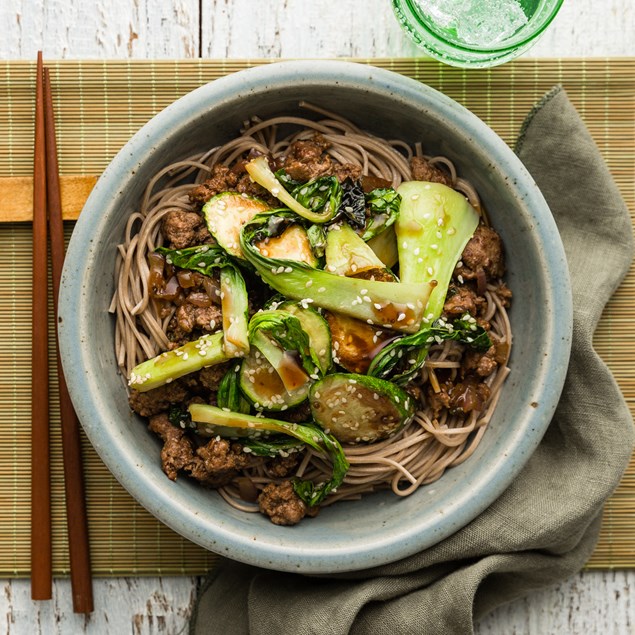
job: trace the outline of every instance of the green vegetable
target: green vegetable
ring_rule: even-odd
[[[387,268],[392,268],[398,263],[399,257],[397,246],[397,241],[393,225],[380,234],[369,240],[367,244],[384,264]]]
[[[257,409],[274,410],[283,410],[297,405],[307,398],[310,379],[318,377],[325,362],[330,360],[320,348],[321,357],[314,348],[312,340],[303,324],[308,324],[306,316],[296,315],[287,310],[273,309],[256,313],[251,319],[249,328],[252,350],[241,366],[240,385],[243,392]],[[315,340],[323,347],[322,337]]]
[[[380,282],[339,276],[309,266],[304,263],[281,259],[267,258],[254,245],[269,235],[280,219],[290,218],[291,212],[283,210],[262,213],[245,225],[241,233],[241,246],[246,257],[267,284],[286,297],[301,301],[303,305],[311,304],[400,331],[411,332],[418,330],[424,315],[424,311],[432,286],[428,283],[412,283]]]
[[[249,414],[251,409],[249,403],[245,398],[240,389],[240,383],[239,374],[241,367],[240,363],[229,368],[219,383],[217,395],[217,402],[219,407],[228,409],[234,412]]]
[[[342,189],[337,178],[333,176],[323,176],[306,183],[296,186],[290,193],[301,205],[315,213],[319,213],[323,216],[328,215],[334,216],[340,206],[342,198]]]
[[[314,223],[323,223],[332,219],[338,210],[334,203],[340,204],[335,192],[330,193],[321,213],[316,212],[299,202],[292,194],[288,192],[270,168],[266,157],[260,156],[245,164],[245,168],[253,180],[266,189],[283,204],[298,215]],[[313,197],[309,195],[309,189],[303,200],[309,204]]]
[[[288,391],[279,375],[263,354],[254,346],[242,362],[239,377],[241,391],[257,410],[282,411],[296,406],[305,401],[308,396],[310,384],[307,380],[298,387]],[[302,374],[302,379],[307,377],[297,364],[294,358],[290,358],[291,366],[287,370],[287,375],[293,378],[299,370]]]
[[[328,372],[332,364],[331,335],[327,322],[318,312],[311,308],[303,308],[299,303],[291,301],[283,301],[277,305],[276,309],[288,312],[297,317],[304,331],[308,334],[310,347],[315,353],[320,371],[324,374]]]
[[[145,392],[170,382],[178,378],[201,369],[205,367],[221,363],[230,359],[223,347],[223,336],[221,332],[203,336],[176,349],[165,352],[138,365],[131,372],[128,384],[132,388],[141,392]]]
[[[220,269],[220,291],[224,337],[223,344],[225,351],[229,357],[241,356],[249,352],[249,346],[247,326],[248,322],[248,297],[244,278],[234,263],[224,250],[217,246],[202,245],[178,250],[172,250],[165,248],[157,248],[157,252],[165,256],[168,262],[179,268],[195,271],[207,276],[212,276],[214,269]]]
[[[370,270],[378,270],[385,271],[386,267],[364,240],[347,224],[331,226],[327,234],[326,249],[326,267],[329,272],[342,276],[351,276]]]
[[[431,327],[423,329],[417,333],[400,338],[392,342],[382,349],[372,362],[368,371],[369,375],[384,378],[400,384],[408,383],[415,375],[420,368],[424,365],[429,346],[434,342],[440,343],[444,340],[453,340],[458,341],[476,350],[485,351],[493,344],[486,330],[476,324],[476,320],[467,313],[462,318],[450,323],[443,320],[437,320]]]
[[[277,310],[269,310],[256,313],[251,319],[249,325],[249,334],[250,340],[267,358],[280,374],[280,365],[276,366],[268,356],[269,346],[263,346],[263,342],[268,341],[277,344],[276,350],[280,351],[280,359],[284,359],[297,354],[300,367],[309,375],[313,375],[321,371],[316,352],[312,348],[310,344],[309,335],[305,332],[299,319],[287,311]]]
[[[348,373],[335,373],[327,376],[312,386],[310,393],[310,406],[315,421],[341,442],[348,443],[373,442],[387,438],[398,431],[413,418],[415,410],[412,398],[394,383],[373,377]]]
[[[206,202],[202,209],[208,229],[221,247],[228,253],[237,258],[244,258],[239,243],[240,231],[243,225],[257,214],[269,208],[267,204],[262,201],[233,192],[223,192],[213,197]]]
[[[421,327],[421,333],[409,338],[402,338],[382,350],[373,361],[368,374],[385,377],[397,372],[391,379],[400,383],[408,382],[425,362],[429,345],[438,335],[430,333],[426,327],[434,322],[441,315],[452,274],[465,246],[473,234],[479,222],[479,216],[463,195],[442,184],[412,181],[402,183],[397,189],[402,198],[400,213],[395,226],[399,259],[399,273],[403,283],[416,280],[434,283],[434,287],[430,295]],[[406,363],[406,369],[396,372],[396,368]]]
[[[280,455],[285,456],[290,453],[297,451],[304,447],[304,443],[298,440],[287,437],[270,437],[268,438],[248,438],[241,440],[244,448],[249,448],[249,452],[257,456],[263,456],[272,458]]]
[[[320,504],[329,493],[343,482],[345,475],[349,468],[349,464],[339,443],[336,439],[319,428],[310,424],[300,424],[290,423],[268,418],[253,416],[225,411],[217,407],[200,404],[193,404],[188,408],[193,422],[197,424],[199,434],[210,436],[218,435],[218,426],[225,428],[245,429],[254,432],[266,433],[271,432],[287,435],[295,438],[317,451],[328,455],[333,463],[333,474],[331,479],[317,485],[309,481],[295,480],[294,485],[294,491],[310,507]]]
[[[366,204],[369,211],[369,218],[362,236],[363,241],[367,241],[376,236],[381,234],[389,227],[395,223],[400,213],[401,196],[398,192],[391,188],[378,188],[365,195]]]
[[[402,282],[437,282],[430,296],[425,315],[430,322],[440,317],[452,274],[464,248],[479,224],[479,215],[462,194],[442,184],[411,181],[402,183],[397,190],[402,198],[401,208],[395,227],[399,257],[399,274]]]

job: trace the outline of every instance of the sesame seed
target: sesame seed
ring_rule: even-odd
[[[415,201],[418,200],[419,196],[418,194],[414,194],[411,196],[411,200]]]
[[[305,285],[306,288],[308,288],[312,286],[313,282],[312,280],[308,280]]]

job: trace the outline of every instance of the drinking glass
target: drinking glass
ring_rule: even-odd
[[[405,31],[428,55],[450,65],[469,68],[481,68],[499,65],[516,57],[526,51],[535,43],[557,14],[564,0],[392,0],[394,12]]]

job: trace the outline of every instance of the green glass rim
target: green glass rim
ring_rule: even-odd
[[[422,29],[436,41],[447,45],[460,51],[470,53],[499,54],[512,51],[525,46],[542,34],[551,23],[558,13],[564,1],[565,0],[557,0],[551,11],[538,29],[530,35],[524,38],[504,46],[493,48],[478,47],[474,46],[470,47],[444,39],[436,32],[429,27],[421,16],[413,0],[393,0],[393,4],[399,6],[405,5],[410,12],[412,16],[416,18],[416,25]],[[423,42],[423,47],[428,48],[425,42]]]

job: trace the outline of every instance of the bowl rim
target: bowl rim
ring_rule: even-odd
[[[506,143],[475,115],[449,97],[422,83],[387,70],[349,61],[303,60],[273,63],[244,70],[203,85],[172,103],[143,126],[118,153],[102,174],[90,195],[73,231],[64,268],[59,303],[61,320],[58,324],[61,357],[70,394],[83,428],[103,462],[128,492],[153,515],[181,535],[206,548],[240,561],[270,569],[316,573],[359,570],[399,560],[434,545],[467,524],[498,498],[520,471],[541,440],[555,410],[565,379],[570,352],[573,317],[570,282],[563,245],[548,206],[530,174]],[[476,481],[478,496],[463,499],[450,506],[443,517],[421,527],[407,526],[401,535],[353,544],[341,549],[297,549],[292,545],[281,546],[265,540],[255,540],[253,534],[236,532],[222,523],[211,527],[195,514],[170,513],[173,499],[126,455],[124,439],[114,433],[99,420],[99,400],[88,384],[99,386],[99,378],[90,366],[86,346],[82,345],[82,324],[88,313],[87,295],[84,291],[99,241],[92,240],[106,227],[109,214],[100,212],[112,206],[122,174],[129,174],[137,165],[135,157],[151,152],[153,142],[182,113],[203,112],[211,97],[221,100],[254,88],[284,86],[292,82],[309,85],[320,83],[333,84],[334,77],[341,83],[351,83],[359,88],[372,84],[373,91],[417,103],[446,118],[448,112],[467,134],[483,143],[495,162],[503,161],[527,207],[540,211],[540,221],[536,226],[550,278],[559,280],[547,290],[550,303],[558,309],[550,314],[546,330],[558,333],[537,379],[549,376],[550,383],[544,385],[540,402],[532,413],[532,426],[522,434],[515,432],[505,446],[507,457],[497,465],[496,478],[481,475]]]

